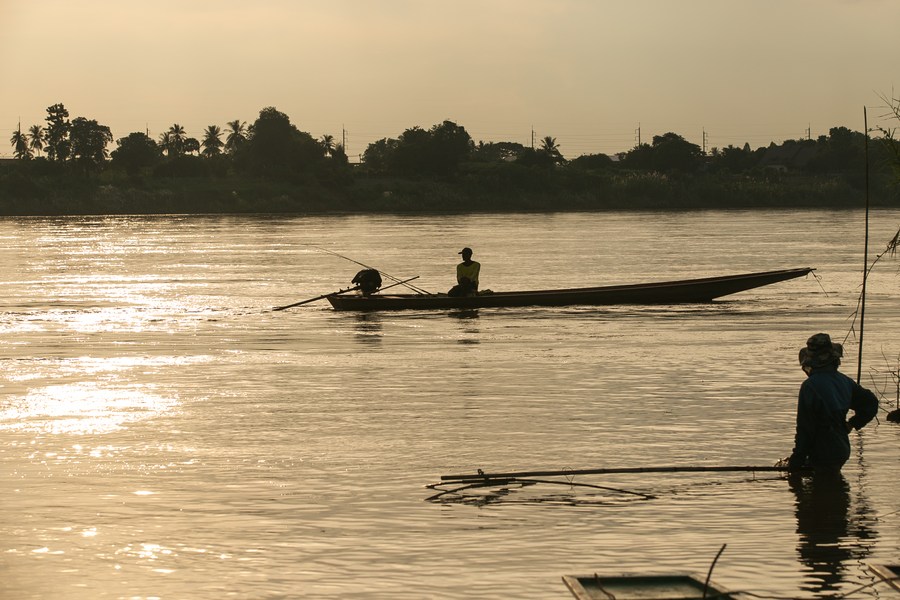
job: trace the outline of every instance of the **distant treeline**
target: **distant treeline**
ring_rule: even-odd
[[[16,159],[0,161],[0,215],[189,213],[487,211],[533,211],[787,207],[861,207],[867,187],[866,156],[868,150],[870,201],[876,205],[900,205],[899,181],[900,149],[890,130],[867,143],[866,135],[839,126],[824,136],[753,149],[749,146],[713,148],[709,155],[676,133],[667,133],[614,156],[596,154],[565,160],[554,137],[545,137],[535,149],[515,142],[474,142],[463,127],[448,120],[427,129],[412,127],[395,138],[385,138],[367,146],[361,164],[350,164],[344,149],[330,134],[318,139],[292,125],[288,116],[271,107],[263,109],[253,123],[230,121],[224,130],[216,125],[207,126],[202,141],[185,136],[184,128],[176,123],[156,141],[140,131],[115,140],[116,149],[106,152],[114,139],[108,127],[82,117],[71,119],[62,103],[47,108],[46,124],[17,129],[10,140]]]

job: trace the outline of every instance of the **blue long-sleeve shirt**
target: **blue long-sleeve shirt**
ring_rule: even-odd
[[[818,469],[840,469],[850,456],[848,424],[853,428],[860,429],[876,416],[878,408],[878,398],[869,390],[862,387],[834,367],[814,369],[800,387],[797,412],[795,444],[789,463],[790,467],[808,466]],[[848,421],[847,414],[851,409],[854,413]]]

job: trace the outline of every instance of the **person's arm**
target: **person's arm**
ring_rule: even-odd
[[[871,421],[877,414],[879,404],[876,396],[869,390],[853,382],[851,398],[850,409],[854,411],[854,415],[848,419],[848,425],[854,429],[859,430]]]

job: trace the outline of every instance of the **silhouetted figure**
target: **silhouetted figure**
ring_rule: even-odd
[[[362,294],[366,296],[370,295],[379,289],[382,284],[382,280],[379,271],[372,269],[365,269],[358,272],[354,277],[351,283],[358,286]]]
[[[476,295],[478,290],[480,269],[480,263],[472,260],[472,250],[468,246],[458,253],[462,255],[463,261],[457,265],[457,284],[448,291],[448,295],[456,297]]]
[[[797,410],[795,444],[793,451],[787,462],[790,468],[812,467],[818,472],[838,472],[850,456],[849,432],[854,429],[861,429],[876,416],[878,408],[878,398],[869,390],[860,386],[850,378],[838,371],[843,351],[842,345],[833,343],[828,334],[818,333],[809,338],[806,345],[799,353],[799,360],[807,378],[800,387]],[[850,410],[855,412],[848,420],[847,415]]]

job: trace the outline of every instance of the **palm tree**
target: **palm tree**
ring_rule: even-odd
[[[186,139],[185,130],[182,126],[176,123],[171,126],[168,131],[170,137],[172,149],[177,156],[183,154],[185,150],[184,145]]]
[[[167,156],[172,156],[174,151],[172,137],[170,132],[165,132],[160,135],[159,141],[159,145],[161,149],[165,152]]]
[[[556,162],[564,162],[564,159],[559,149],[556,138],[549,136],[545,136],[541,142],[541,151],[545,152],[549,156]]]
[[[34,125],[30,127],[28,134],[30,150],[37,152],[39,156],[42,150],[43,150],[44,134],[43,128],[39,125]]]
[[[14,149],[14,154],[17,159],[27,159],[31,157],[30,150],[28,146],[28,140],[26,135],[21,132],[21,124],[19,124],[18,129],[14,132],[10,139],[10,142]]]
[[[228,134],[225,141],[224,148],[227,153],[232,153],[243,143],[247,140],[247,132],[246,123],[239,120],[233,120],[235,121],[228,122],[226,130]]]
[[[202,154],[207,157],[216,156],[220,154],[223,143],[221,139],[222,132],[220,127],[216,125],[209,125],[204,132],[204,137],[201,143],[203,149]]]
[[[326,156],[331,156],[334,149],[335,149],[334,136],[326,134],[321,137],[320,144]]]
[[[555,137],[549,136],[545,136],[541,141],[541,149],[549,154],[556,152],[558,152],[558,148],[559,148]]]

